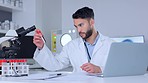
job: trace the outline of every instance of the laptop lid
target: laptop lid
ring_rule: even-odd
[[[104,77],[117,76],[123,76],[138,75],[142,75],[146,73],[146,71],[148,64],[147,66],[148,60],[148,44],[144,43],[112,43],[108,57],[105,68],[103,74]]]

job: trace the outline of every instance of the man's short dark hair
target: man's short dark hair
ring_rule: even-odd
[[[73,19],[79,19],[77,18],[85,19],[90,18],[94,19],[94,14],[93,9],[92,9],[88,7],[84,7],[82,8],[77,10],[72,16]]]

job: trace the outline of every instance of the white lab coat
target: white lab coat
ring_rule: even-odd
[[[51,71],[58,70],[64,68],[65,68],[71,65],[73,67],[73,71],[76,72],[82,72],[82,69],[79,67],[83,65],[83,64],[88,62],[88,57],[86,49],[84,45],[84,42],[82,38],[78,38],[76,39],[71,41],[63,47],[63,48],[60,54],[56,55],[53,55],[51,51],[50,51],[46,45],[44,45],[44,47],[39,51],[37,48],[34,54],[34,58],[40,65],[46,69]],[[100,66],[103,72],[103,70],[106,63],[106,60],[108,56],[109,50],[112,42],[110,38],[107,37],[102,35],[101,33],[100,36],[93,51],[92,56],[90,63],[94,64],[95,65]]]

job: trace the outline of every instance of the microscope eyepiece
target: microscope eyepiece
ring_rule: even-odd
[[[34,24],[32,27],[26,29],[26,31],[22,26],[21,28],[16,30],[16,31],[18,35],[18,37],[22,37],[26,35],[26,34],[31,32],[35,30],[36,28]]]

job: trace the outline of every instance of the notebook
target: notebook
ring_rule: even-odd
[[[141,75],[145,74],[148,66],[148,44],[144,43],[112,43],[107,60],[103,73],[96,74],[98,75],[96,76],[107,77],[122,76],[126,76]],[[91,75],[90,73],[89,75]]]

